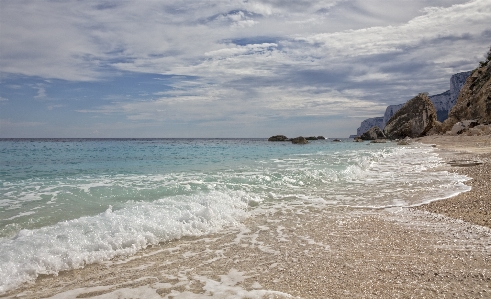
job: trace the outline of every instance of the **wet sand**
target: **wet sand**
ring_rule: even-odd
[[[136,256],[95,265],[90,265],[82,269],[62,273],[58,276],[45,276],[8,294],[9,297],[30,298],[50,297],[55,298],[318,298],[491,298],[491,231],[487,214],[490,200],[489,175],[490,164],[489,135],[471,140],[424,138],[421,142],[435,144],[446,161],[478,161],[483,164],[468,167],[441,165],[446,169],[470,175],[473,179],[468,182],[474,190],[455,197],[415,208],[398,208],[379,210],[327,206],[323,208],[303,203],[256,211],[257,215],[246,220],[241,226],[201,238],[186,238],[146,249]],[[467,153],[456,152],[469,149]]]
[[[433,202],[427,205],[421,206],[420,209],[445,215],[472,223],[489,227],[491,228],[491,135],[483,136],[431,136],[422,138],[418,141],[428,144],[434,144],[439,150],[440,156],[444,158],[451,166],[449,171],[457,172],[473,178],[465,184],[472,187],[471,191],[459,195],[446,200]]]

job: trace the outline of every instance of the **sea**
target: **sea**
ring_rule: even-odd
[[[305,145],[296,145],[289,142],[269,142],[265,139],[0,139],[0,295],[34,280],[41,274],[55,274],[124,256],[131,256],[149,246],[189,236],[199,237],[238,225],[246,219],[255,215],[254,211],[276,206],[303,203],[320,207],[339,206],[366,209],[384,209],[415,206],[452,196],[471,189],[463,183],[469,178],[445,170],[441,167],[444,163],[431,146],[416,143],[406,146],[399,146],[392,142],[384,143],[355,142],[351,139],[343,139],[338,143],[330,139],[313,141]]]

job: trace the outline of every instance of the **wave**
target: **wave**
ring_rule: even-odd
[[[88,264],[106,261],[118,256],[132,255],[145,247],[185,236],[199,236],[217,231],[226,226],[235,225],[247,216],[247,209],[249,202],[259,200],[241,191],[225,193],[215,191],[185,196],[177,196],[150,202],[129,202],[125,208],[113,211],[111,206],[103,213],[90,217],[84,217],[33,230],[21,230],[14,238],[0,240],[0,294],[12,289],[25,282],[34,281],[39,274],[56,274],[61,271],[81,268]]]

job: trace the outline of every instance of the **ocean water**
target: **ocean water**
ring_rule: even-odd
[[[40,274],[56,274],[61,271],[80,268],[88,264],[106,261],[114,257],[131,255],[150,245],[187,236],[202,236],[238,224],[259,209],[302,202],[323,206],[344,206],[364,208],[384,208],[412,206],[444,198],[469,190],[463,183],[466,177],[438,169],[443,163],[430,146],[415,144],[408,146],[398,146],[393,143],[379,144],[355,143],[350,140],[335,142],[328,140],[313,141],[306,145],[294,145],[288,142],[269,142],[263,139],[20,139],[16,140],[0,140],[0,294],[33,280]]]

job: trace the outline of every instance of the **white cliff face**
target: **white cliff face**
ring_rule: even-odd
[[[357,136],[359,136],[361,135],[370,129],[375,126],[378,126],[382,131],[383,127],[383,122],[384,118],[382,117],[378,117],[374,118],[370,118],[363,121],[360,126],[357,130]]]
[[[429,96],[430,100],[434,104],[437,114],[437,120],[442,122],[448,118],[448,114],[455,104],[461,89],[465,83],[466,79],[471,75],[472,71],[471,71],[454,74],[450,79],[450,90],[440,94]],[[374,126],[378,126],[382,131],[390,119],[398,110],[402,108],[404,104],[399,104],[397,105],[391,105],[387,107],[383,117],[370,118],[363,121],[357,131],[357,136],[359,136],[367,131]]]
[[[430,96],[429,98],[434,105],[437,113],[437,120],[441,122],[448,118],[448,114],[450,110],[453,105],[451,105],[451,91],[449,90],[445,92],[440,94]]]
[[[465,83],[468,77],[471,75],[472,71],[467,71],[469,72],[463,72],[455,74],[451,77],[450,82],[450,95],[451,97],[448,111],[450,111],[456,103],[458,97],[461,89]]]

